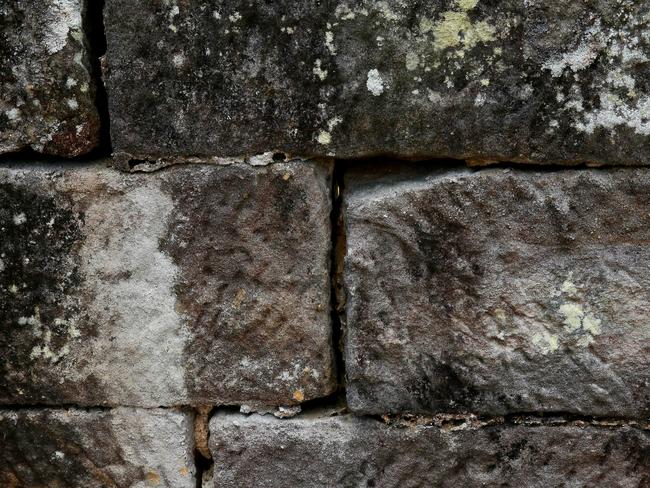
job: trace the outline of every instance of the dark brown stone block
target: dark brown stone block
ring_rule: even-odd
[[[593,0],[587,3],[568,0],[439,0],[420,2],[362,0],[312,1],[191,0],[182,2],[155,0],[107,0],[106,17],[108,48],[107,80],[114,145],[118,159],[153,159],[188,155],[201,157],[249,155],[274,150],[305,155],[327,155],[348,158],[382,154],[416,158],[443,157],[469,159],[481,164],[496,160],[541,163],[647,164],[650,139],[650,5],[644,0]]]

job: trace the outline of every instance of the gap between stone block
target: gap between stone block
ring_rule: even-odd
[[[83,158],[90,159],[107,156],[111,154],[110,120],[107,94],[102,75],[102,64],[107,48],[104,24],[104,17],[103,13],[105,0],[86,0],[83,13],[83,28],[88,44],[88,51],[91,67],[91,74],[96,83],[96,93],[95,102],[100,120],[100,139],[98,147]]]

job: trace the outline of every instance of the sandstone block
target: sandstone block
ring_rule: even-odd
[[[239,156],[276,150],[305,155],[329,155],[346,158],[383,154],[417,158],[450,157],[485,163],[496,160],[541,163],[568,163],[647,164],[650,139],[650,5],[644,0],[574,2],[570,0],[436,0],[425,2],[359,0],[271,2],[240,0],[145,1],[107,0],[106,19],[108,47],[107,83],[113,139],[117,156],[126,160],[179,156]]]
[[[335,386],[329,312],[330,164],[296,160],[256,167],[244,164],[175,167],[153,174],[125,174],[99,166],[25,165],[0,168],[0,349],[4,352],[0,365],[0,404],[53,404],[155,406],[187,404],[237,404],[288,405],[329,394]]]
[[[119,488],[171,487],[188,488],[196,486],[193,455],[192,422],[189,415],[171,410],[154,409],[148,410],[119,408],[108,411],[94,410],[73,410],[31,409],[12,411],[0,409],[0,434],[4,443],[0,453],[0,485],[7,488],[19,487],[42,488],[50,487]]]
[[[88,48],[83,28],[83,18],[87,0],[48,0],[36,1],[3,0],[0,10],[0,154],[29,148],[42,153],[68,157],[87,153],[98,144],[100,123],[95,104],[95,84],[91,72]]]
[[[235,414],[221,414],[212,419],[210,445],[216,462],[212,486],[221,488],[245,486],[284,487],[445,487],[522,486],[536,488],[551,486],[594,486],[641,487],[650,479],[650,467],[647,454],[650,444],[650,433],[632,428],[609,429],[589,426],[511,426],[506,425],[448,430],[428,425],[390,426],[373,419],[349,416],[326,418],[299,417],[287,420],[256,416],[246,418]]]
[[[366,413],[464,411],[498,414],[517,412],[561,412],[622,417],[647,416],[650,411],[650,248],[650,173],[641,169],[524,172],[502,169],[473,172],[465,169],[434,170],[430,165],[401,165],[400,169],[352,170],[345,177],[344,208],[347,245],[344,276],[347,293],[347,336],[345,351],[349,404],[353,410]]]

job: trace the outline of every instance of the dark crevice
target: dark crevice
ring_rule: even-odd
[[[103,82],[101,64],[101,58],[106,55],[107,45],[103,20],[104,0],[91,0],[86,3],[83,21],[84,31],[87,39],[92,76],[96,83],[96,106],[100,119],[100,139],[98,147],[82,158],[90,159],[110,156],[111,152],[110,123],[107,93]]]
[[[39,153],[30,147],[25,147],[23,150],[16,151],[0,154],[0,164],[6,163],[23,162],[32,162],[36,161],[49,163],[50,162],[60,162],[63,157]],[[78,158],[69,158],[72,160],[76,160]]]
[[[331,248],[330,282],[331,288],[331,303],[330,307],[331,313],[332,339],[336,364],[337,380],[337,395],[345,398],[345,368],[343,348],[344,344],[345,320],[344,314],[345,306],[345,294],[342,281],[343,273],[343,262],[346,250],[345,231],[343,224],[342,199],[344,189],[343,168],[335,162],[332,178],[332,199],[331,222],[331,233],[332,237]]]
[[[367,168],[375,166],[382,167],[412,167],[419,166],[433,168],[438,167],[442,169],[449,167],[468,168],[474,171],[478,171],[495,168],[504,168],[523,171],[538,172],[554,172],[581,169],[592,169],[641,168],[648,168],[648,165],[640,164],[628,164],[624,165],[610,164],[599,164],[591,162],[559,162],[555,163],[545,162],[520,162],[503,160],[486,162],[479,162],[470,160],[446,157],[425,156],[409,158],[402,155],[371,155],[364,157],[346,159],[342,158],[337,158],[337,165],[347,170],[360,167]]]
[[[0,404],[0,410],[9,411],[43,410],[68,410],[72,409],[89,412],[94,411],[110,411],[119,407],[111,406],[85,406],[71,403],[47,404],[41,404]],[[132,408],[138,408],[137,406]]]
[[[210,438],[209,423],[211,418],[217,410],[217,406],[203,405],[194,407],[194,447],[193,452],[195,464],[196,480],[196,487],[201,488],[204,480],[211,479],[214,462],[209,447],[209,436]]]
[[[343,385],[340,385],[338,391],[331,395],[307,401],[300,404],[301,410],[298,415],[307,414],[314,412],[323,411],[331,412],[329,414],[340,414],[347,413],[348,411],[345,395],[345,391]]]

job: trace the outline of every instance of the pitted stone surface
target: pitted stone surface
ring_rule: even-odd
[[[650,174],[642,169],[542,171],[435,169],[425,163],[350,170],[345,178],[344,211],[347,245],[344,276],[347,293],[347,330],[345,352],[348,403],[353,410],[367,413],[465,411],[492,414],[546,411],[622,417],[647,416],[650,411],[650,267]]]
[[[193,453],[192,424],[190,415],[172,410],[146,410],[120,408],[109,411],[30,409],[14,411],[0,410],[0,435],[2,442],[0,453],[0,486],[7,487],[48,488],[52,487],[117,488],[171,487],[188,488],[196,486]]]
[[[4,0],[0,6],[0,154],[17,151],[29,148],[41,153],[70,157],[87,153],[98,145],[100,120],[95,106],[95,83],[91,73],[88,48],[83,28],[83,14],[87,0],[48,0],[36,1]]]
[[[24,164],[0,168],[0,293],[0,404],[54,404],[156,406],[195,404],[289,405],[329,394],[336,387],[329,315],[330,190],[331,164],[297,160],[256,167],[240,164],[225,167],[192,165],[167,169],[154,175],[128,175],[96,165],[77,166]]]
[[[107,0],[106,19],[108,46],[107,80],[114,147],[120,160],[181,156],[241,156],[276,150],[305,155],[330,155],[347,158],[383,154],[417,158],[454,157],[485,163],[496,160],[542,163],[648,164],[650,135],[650,4],[644,0],[594,0],[587,3],[568,0],[439,0],[420,2],[361,0],[271,2],[240,0],[141,1]]]
[[[647,453],[650,448],[650,433],[628,427],[614,430],[588,426],[496,426],[448,430],[428,425],[390,426],[372,419],[349,416],[326,418],[297,417],[288,421],[254,415],[246,418],[236,414],[219,414],[212,419],[210,445],[216,462],[211,487],[222,488],[246,486],[291,487],[460,487],[503,486],[541,488],[551,486],[610,486],[640,488],[650,479],[650,466]]]

